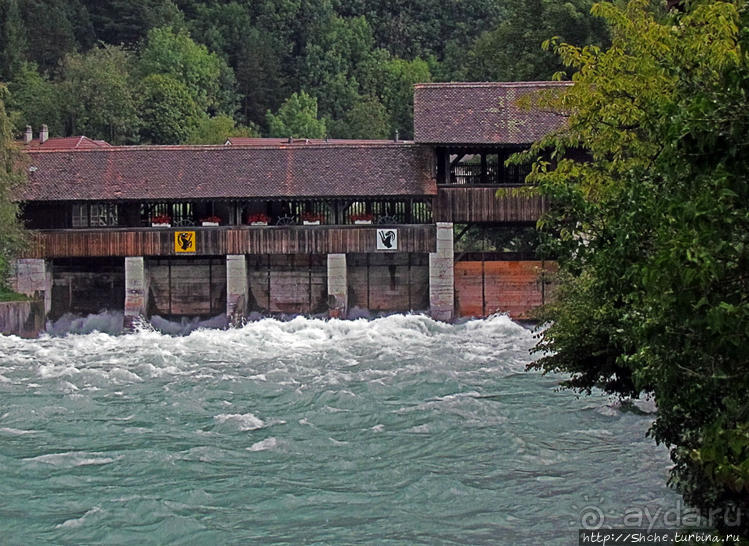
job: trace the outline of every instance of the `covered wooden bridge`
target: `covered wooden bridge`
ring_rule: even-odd
[[[265,139],[237,139],[222,146],[88,146],[57,144],[27,147],[28,182],[21,195],[26,223],[35,232],[27,256],[17,263],[16,286],[20,291],[44,293],[51,317],[67,312],[94,312],[103,307],[125,309],[126,316],[226,314],[234,320],[252,313],[320,313],[345,317],[354,307],[377,312],[428,310],[438,319],[449,320],[457,314],[484,315],[501,309],[522,316],[544,294],[536,279],[536,260],[527,260],[510,275],[522,295],[505,289],[497,302],[488,300],[497,256],[482,251],[480,272],[464,258],[477,255],[469,249],[455,251],[454,240],[477,226],[511,229],[532,225],[547,205],[538,197],[495,197],[496,188],[516,186],[525,178],[522,169],[504,166],[504,158],[561,123],[554,116],[522,113],[514,105],[518,96],[555,83],[531,84],[425,84],[415,86],[415,141],[348,141]],[[480,306],[470,302],[480,281]]]

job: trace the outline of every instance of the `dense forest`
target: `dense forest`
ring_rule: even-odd
[[[29,124],[36,130],[45,122],[53,136],[81,134],[119,144],[144,143],[218,143],[232,135],[352,138],[386,138],[398,130],[403,138],[412,137],[412,85],[421,81],[497,81],[547,79],[561,67],[557,57],[540,49],[541,42],[555,35],[573,44],[606,43],[605,24],[590,15],[592,0],[410,0],[141,0],[0,0],[0,77],[11,93],[6,105],[18,134]]]

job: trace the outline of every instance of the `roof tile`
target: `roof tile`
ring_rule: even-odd
[[[566,117],[559,113],[545,111],[521,109],[517,104],[518,98],[546,89],[558,89],[568,86],[572,82],[495,82],[469,83],[448,83],[416,84],[414,98],[414,125],[416,142],[442,144],[529,144],[564,125]]]
[[[287,197],[422,195],[436,195],[432,155],[429,147],[412,144],[327,144],[256,146],[146,146],[46,151],[39,149],[28,149],[29,181],[22,190],[21,200],[89,200]]]

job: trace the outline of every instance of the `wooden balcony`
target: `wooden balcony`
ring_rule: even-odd
[[[546,209],[546,200],[540,196],[519,196],[507,195],[497,198],[495,194],[499,188],[495,186],[485,186],[477,187],[444,185],[438,187],[434,216],[436,221],[443,222],[465,223],[472,222],[503,222],[516,223],[535,222]]]
[[[251,227],[247,226],[171,228],[135,228],[47,230],[33,232],[25,257],[32,258],[45,258],[143,256],[211,256],[233,254],[313,254],[377,252],[376,245],[377,229],[385,227],[398,229],[398,252],[417,253],[427,253],[436,251],[435,228],[434,224],[412,225],[390,226],[273,226]],[[177,231],[195,231],[195,251],[187,253],[175,251],[175,235]]]

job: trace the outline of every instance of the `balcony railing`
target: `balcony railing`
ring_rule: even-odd
[[[511,193],[498,197],[496,196],[497,187],[477,186],[444,186],[439,187],[435,208],[435,220],[441,222],[507,222],[520,223],[535,222],[546,209],[546,200],[542,196],[534,195],[515,195]]]
[[[70,229],[148,227],[155,223],[167,223],[174,227],[201,226],[201,219],[215,217],[222,226],[237,226],[255,223],[261,220],[271,225],[302,225],[307,221],[318,221],[323,225],[353,225],[366,221],[376,224],[428,224],[433,222],[431,197],[395,197],[373,199],[339,198],[317,199],[196,201],[127,203],[121,202],[91,202],[27,203],[24,207],[24,218],[29,229]]]
[[[449,184],[462,186],[479,185],[489,185],[512,186],[523,184],[526,176],[529,172],[529,168],[525,166],[503,166],[499,167],[495,164],[490,164],[486,165],[486,170],[484,171],[481,164],[458,164],[451,166]]]

